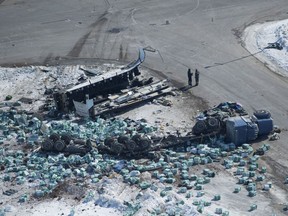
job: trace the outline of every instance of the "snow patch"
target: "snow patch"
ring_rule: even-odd
[[[288,26],[288,19],[286,20],[278,21],[252,25],[245,29],[243,38],[245,45],[249,52],[256,53],[262,50],[262,52],[257,54],[256,57],[263,62],[267,64],[270,69],[284,76],[288,76],[288,32],[287,34]],[[268,43],[274,43],[277,42],[284,48],[282,50],[274,49],[263,49],[268,46]]]

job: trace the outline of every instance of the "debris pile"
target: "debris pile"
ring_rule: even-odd
[[[253,150],[251,146],[246,144],[236,149],[232,144],[224,144],[219,140],[210,147],[206,144],[200,144],[189,147],[187,153],[182,153],[171,150],[163,150],[159,152],[151,153],[159,156],[153,155],[154,160],[147,159],[135,160],[123,160],[110,157],[101,154],[94,148],[83,156],[73,154],[66,156],[63,154],[49,154],[38,152],[31,152],[7,150],[1,146],[0,159],[0,164],[3,170],[0,177],[6,185],[26,185],[32,189],[32,192],[22,194],[18,191],[12,188],[3,193],[7,196],[17,196],[19,202],[25,202],[31,199],[37,199],[52,196],[59,187],[66,182],[70,182],[81,188],[85,187],[85,184],[98,184],[108,177],[117,173],[122,177],[123,182],[132,186],[136,186],[140,191],[152,190],[165,200],[166,206],[160,209],[155,209],[152,211],[170,214],[181,211],[185,212],[190,211],[184,201],[177,201],[177,194],[184,194],[187,199],[192,197],[201,198],[203,200],[196,200],[192,203],[197,206],[197,211],[201,213],[207,207],[211,205],[211,202],[221,201],[221,195],[217,193],[211,201],[206,201],[202,198],[205,197],[205,184],[209,184],[216,175],[215,171],[204,167],[202,172],[195,172],[194,166],[205,165],[214,162],[222,160],[226,169],[236,170],[234,175],[239,177],[239,184],[245,185],[249,196],[255,196],[257,185],[261,184],[265,179],[266,167],[258,167],[257,160],[259,156],[251,156]],[[89,121],[85,124],[74,131],[79,137],[86,138],[94,138],[98,137],[98,140],[103,140],[105,136],[122,134],[130,127],[129,132],[136,133],[137,129],[127,124],[127,120],[123,121],[117,119],[105,121],[99,118],[93,123]],[[75,124],[67,122],[57,122],[52,121],[47,129],[52,133],[66,131],[73,132]],[[95,200],[95,204],[108,208],[116,201],[110,200],[103,201],[104,197],[99,197],[95,199],[91,194],[83,192],[83,196],[86,194],[82,201],[87,202]],[[133,211],[138,211],[141,207],[126,203],[119,203],[117,209],[135,209]],[[271,183],[264,183],[265,190],[271,188]],[[270,145],[263,145],[262,149],[268,150]],[[237,187],[234,192],[239,193],[242,189]],[[142,128],[142,132],[147,132],[147,128]],[[143,175],[152,176],[144,178]],[[216,211],[221,212],[220,208]]]

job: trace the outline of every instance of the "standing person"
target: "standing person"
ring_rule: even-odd
[[[193,73],[192,73],[190,68],[189,68],[187,73],[188,77],[188,85],[192,86],[192,79]]]
[[[195,73],[195,79],[196,85],[197,87],[199,83],[199,79],[200,73],[196,68]]]

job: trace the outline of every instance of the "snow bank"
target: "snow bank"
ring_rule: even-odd
[[[288,26],[288,20],[281,20],[283,21],[267,22],[269,23],[257,24],[253,25],[246,28],[243,35],[243,40],[248,51],[252,53],[256,53],[262,50],[262,52],[255,55],[259,60],[267,64],[270,69],[284,76],[288,76],[288,32],[287,34]],[[268,43],[274,43],[277,42],[284,48],[282,50],[274,49],[263,49],[268,46]]]

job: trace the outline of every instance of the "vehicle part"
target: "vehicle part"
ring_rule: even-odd
[[[62,134],[61,136],[61,140],[62,140],[67,144],[69,144],[72,139],[71,135],[64,133],[66,134]]]
[[[44,140],[44,142],[42,142],[41,148],[46,151],[52,151],[53,149],[53,145],[54,147],[53,141],[51,139],[48,139]]]
[[[51,134],[49,138],[54,142],[55,142],[60,139],[60,135],[55,133]]]
[[[41,150],[43,151],[62,152],[68,154],[84,154],[92,150],[92,144],[90,140],[75,139],[69,134],[62,134],[61,136],[55,133],[53,133],[41,143]]]
[[[136,141],[130,140],[128,140],[125,144],[125,146],[129,151],[133,153],[137,145],[135,142]]]
[[[56,151],[60,151],[59,152],[64,150],[66,146],[65,141],[63,140],[57,140],[54,144],[54,148]]]
[[[121,135],[123,136],[119,136],[117,140],[119,141],[117,142],[124,144],[128,142],[129,141],[129,137],[127,136]]]
[[[265,110],[257,110],[253,113],[254,115],[257,119],[267,119],[271,117],[271,115],[269,111]]]
[[[205,133],[206,129],[206,124],[204,120],[199,120],[199,122],[198,120],[192,130],[193,132],[193,134],[198,135],[202,134],[200,133]]]
[[[209,128],[210,129],[214,130],[215,129],[219,129],[220,125],[220,123],[218,119],[211,117],[212,118],[208,118],[207,121]]]

